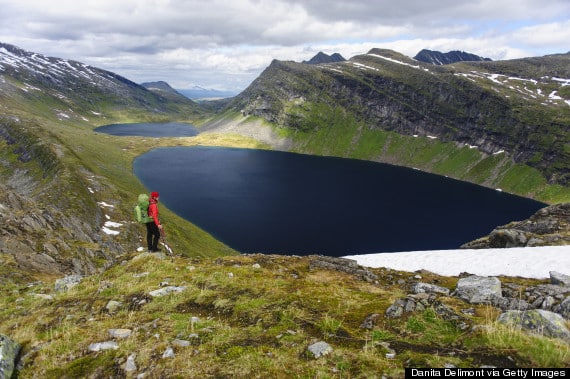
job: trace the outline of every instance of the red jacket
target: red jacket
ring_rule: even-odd
[[[148,216],[153,218],[154,222],[157,226],[160,226],[159,215],[158,208],[156,200],[155,200],[151,198],[149,202],[148,215]]]

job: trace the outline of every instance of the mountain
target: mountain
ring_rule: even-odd
[[[170,86],[167,82],[161,81],[151,82],[141,83],[142,86],[151,91],[155,93],[172,101],[179,102],[183,102],[187,101],[187,97],[180,93]]]
[[[529,163],[562,179],[568,120],[568,55],[561,55],[502,62],[459,63],[449,68],[423,64],[392,51],[376,50],[348,61],[319,65],[274,61],[249,88],[215,116],[191,101],[160,94],[160,87],[151,91],[123,77],[81,63],[29,53],[7,44],[0,46],[0,348],[0,377],[36,378],[179,377],[404,377],[404,367],[445,367],[455,373],[455,367],[569,367],[569,333],[562,318],[570,315],[568,276],[551,272],[551,279],[468,276],[446,277],[426,271],[406,272],[388,268],[365,269],[352,260],[318,256],[240,255],[161,205],[161,216],[174,256],[136,251],[144,243],[145,227],[132,221],[132,210],[138,194],[147,191],[133,173],[134,158],[156,147],[201,144],[236,146],[242,141],[234,132],[252,116],[251,128],[267,120],[300,151],[416,165],[431,171],[465,172],[468,178],[494,176],[512,184],[525,177],[519,194],[537,186],[525,165],[511,163],[533,153]],[[194,139],[119,137],[93,132],[100,124],[147,121],[203,121],[207,116],[222,124],[227,116],[237,125],[227,136],[203,133]],[[508,226],[533,238],[559,238],[550,230],[567,227],[568,209],[554,208],[526,222]],[[548,194],[569,197],[563,185],[551,185]],[[518,326],[537,330],[541,334],[526,334]],[[421,375],[431,376],[437,369],[420,369]],[[540,167],[543,160],[552,165],[552,172]],[[481,146],[467,146],[478,138]],[[245,146],[260,147],[247,139]],[[414,230],[401,231],[413,238]]]
[[[491,59],[478,56],[477,55],[461,51],[451,51],[447,53],[443,53],[438,51],[434,51],[423,49],[414,57],[415,60],[436,65],[442,65],[449,64],[466,61],[491,61]]]
[[[345,58],[341,55],[337,53],[333,53],[332,55],[328,55],[322,52],[319,52],[312,58],[308,61],[303,61],[303,63],[308,64],[322,64],[340,62],[345,61]]]
[[[0,65],[4,79],[0,84],[0,95],[3,102],[11,102],[17,106],[30,105],[29,112],[36,112],[41,109],[44,115],[61,119],[91,119],[96,115],[101,118],[107,113],[136,108],[156,114],[166,114],[174,112],[189,115],[199,112],[199,106],[186,98],[168,99],[114,73],[96,68],[79,62],[59,58],[47,57],[40,54],[29,52],[11,45],[0,43]],[[43,107],[36,107],[39,102]]]
[[[182,93],[185,96],[189,98],[194,100],[211,99],[221,99],[235,96],[237,93],[234,91],[225,91],[213,89],[207,89],[199,86],[195,86],[188,89],[178,89],[178,92]]]
[[[496,62],[465,62],[451,66],[436,66],[416,61],[391,50],[373,49],[366,54],[356,56],[347,61],[321,66],[274,60],[260,76],[228,105],[226,109],[263,118],[279,127],[296,141],[296,150],[307,153],[343,156],[377,160],[420,168],[493,187],[540,197],[547,183],[567,186],[570,179],[570,78],[570,54]]]
[[[137,227],[126,226],[120,235],[108,234],[107,222],[114,224],[124,220],[119,209],[126,206],[129,215],[131,191],[144,191],[129,169],[138,148],[153,146],[151,141],[121,146],[122,142],[112,142],[106,137],[93,132],[94,128],[105,124],[138,121],[158,121],[187,120],[197,117],[204,112],[199,105],[181,95],[155,93],[117,74],[75,61],[45,56],[2,43],[0,49],[0,207],[3,218],[0,227],[0,248],[5,259],[0,270],[0,283],[25,280],[41,275],[68,274],[89,274],[110,267],[137,237]]]

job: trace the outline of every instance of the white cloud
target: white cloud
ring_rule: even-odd
[[[474,0],[470,2],[459,2],[455,0],[401,0],[397,2],[390,0],[231,0],[120,0],[0,0],[0,41],[44,54],[82,61],[117,73],[135,81],[165,80],[178,88],[190,84],[242,90],[274,59],[308,60],[319,51],[338,52],[347,58],[365,52],[373,47],[389,48],[413,56],[423,48],[442,51],[463,50],[494,59],[507,59],[534,55],[567,52],[570,38],[570,3],[566,0]]]

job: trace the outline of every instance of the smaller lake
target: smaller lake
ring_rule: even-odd
[[[120,136],[142,136],[159,138],[162,137],[190,137],[198,135],[199,133],[198,129],[191,124],[174,122],[167,123],[140,123],[118,124],[104,125],[93,130],[96,132]]]
[[[158,191],[161,195],[161,202],[181,216],[206,230],[223,242],[243,253],[316,254],[335,256],[371,253],[418,250],[451,249],[489,233],[497,226],[528,218],[545,204],[483,187],[411,169],[367,161],[305,155],[273,151],[208,147],[173,147],[155,149],[138,157],[134,162],[134,173],[150,191]]]

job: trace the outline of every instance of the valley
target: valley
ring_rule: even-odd
[[[527,335],[494,322],[502,309],[489,305],[471,306],[452,296],[426,296],[424,309],[400,319],[385,318],[386,311],[397,300],[408,296],[411,284],[420,281],[454,289],[459,278],[384,269],[371,270],[378,278],[369,282],[361,273],[346,273],[343,264],[313,263],[321,259],[240,254],[163,206],[161,212],[175,257],[139,255],[144,229],[131,219],[136,194],[147,191],[133,173],[133,159],[159,146],[217,146],[280,150],[316,155],[355,158],[412,167],[553,204],[570,202],[570,91],[570,54],[492,62],[465,62],[436,66],[418,62],[393,51],[377,49],[344,61],[314,65],[276,60],[245,90],[234,98],[200,104],[184,97],[151,90],[113,73],[70,60],[48,57],[0,43],[0,249],[1,335],[9,335],[23,346],[19,377],[127,376],[124,366],[134,353],[139,373],[147,372],[152,377],[167,377],[189,372],[211,377],[262,375],[358,377],[385,371],[388,377],[402,377],[405,365],[435,367],[450,363],[458,367],[511,364],[521,367],[568,367],[568,345],[560,340]],[[195,137],[170,138],[118,137],[93,132],[100,125],[136,122],[179,122],[195,124],[201,132]],[[539,291],[544,302],[553,283],[543,280],[503,277],[510,300],[518,290]],[[109,329],[128,329],[136,333],[110,350],[90,350],[90,344],[107,341]],[[306,356],[305,347],[324,338],[337,348],[324,362]],[[435,309],[452,316],[470,307],[469,329],[462,330],[455,319],[443,318]],[[188,287],[184,294],[153,299],[149,291],[169,287]],[[55,280],[74,275],[82,278],[75,288],[55,291]],[[175,359],[162,356],[174,340],[190,341],[188,346],[174,346]],[[380,314],[370,330],[358,326],[372,314]],[[385,356],[394,349],[398,350],[395,361]],[[538,303],[538,295],[531,295],[525,301]],[[549,308],[561,307],[562,299],[558,299]]]

